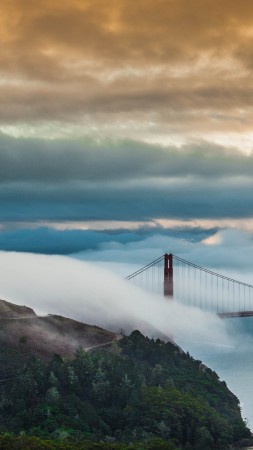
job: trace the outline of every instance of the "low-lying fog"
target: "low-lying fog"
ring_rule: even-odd
[[[204,342],[211,344],[227,346],[232,344],[231,339],[228,335],[225,323],[213,314],[203,312],[196,308],[186,306],[173,301],[168,301],[162,297],[150,294],[130,284],[108,270],[91,263],[60,256],[49,256],[8,252],[0,252],[0,297],[14,303],[27,305],[35,309],[36,313],[41,315],[53,313],[62,315],[91,324],[95,324],[113,330],[123,330],[128,331],[137,328],[150,336],[155,336],[160,333],[168,337],[172,336],[178,341]]]

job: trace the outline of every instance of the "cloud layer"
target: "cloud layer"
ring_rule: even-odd
[[[9,138],[2,136],[0,140],[0,209],[2,222],[85,221],[91,220],[110,221],[137,221],[148,222],[158,219],[191,219],[248,218],[252,216],[253,206],[252,192],[253,156],[242,155],[239,151],[201,142],[185,146],[180,149],[144,144],[133,141],[114,141],[95,143],[91,141],[56,140],[50,141]]]
[[[222,179],[235,177],[249,178],[253,177],[253,155],[243,155],[237,148],[227,148],[202,141],[197,141],[183,146],[179,149],[174,146],[161,146],[142,143],[132,140],[112,140],[98,142],[90,140],[56,140],[50,141],[35,139],[16,139],[1,135],[0,140],[0,182],[44,182],[57,184],[59,182],[79,182],[102,183],[151,179],[163,181],[167,179],[190,178],[197,178]]]
[[[252,28],[253,6],[251,0],[198,0],[138,1],[68,0],[50,2],[45,0],[36,5],[32,0],[2,0],[0,7],[0,101],[0,229],[14,228],[17,222],[27,229],[36,223],[39,228],[62,222],[89,222],[129,222],[129,230],[135,222],[155,226],[162,221],[227,220],[251,220],[253,211],[252,188],[253,170],[252,147]],[[12,248],[25,249],[24,235],[0,235],[4,248]],[[76,248],[70,233],[68,248]],[[34,235],[30,234],[32,248],[36,249]]]
[[[0,9],[1,21],[0,96],[1,100],[0,117],[2,129],[14,126],[15,133],[23,133],[17,126],[26,126],[24,133],[43,133],[42,124],[47,124],[47,132],[52,134],[79,133],[96,135],[111,134],[128,137],[135,133],[140,140],[159,141],[174,140],[181,141],[194,136],[220,141],[244,138],[244,146],[249,147],[252,119],[252,91],[251,80],[252,58],[252,26],[253,8],[251,0],[242,0],[239,5],[237,0],[172,0],[164,1],[140,0],[134,4],[129,0],[109,1],[95,0],[68,0],[51,2],[44,0],[38,5],[31,1],[3,0]]]

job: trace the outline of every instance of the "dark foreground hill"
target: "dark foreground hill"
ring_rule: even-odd
[[[44,358],[44,348],[41,358],[33,354],[34,348],[25,349],[32,337],[15,334],[15,338],[11,335],[17,319],[2,319],[2,344],[0,348],[0,356],[2,375],[0,383],[0,449],[78,449],[89,450],[93,449],[172,450],[226,450],[239,447],[250,442],[251,434],[241,417],[238,400],[219,379],[215,373],[170,342],[166,343],[159,340],[150,340],[137,331],[108,346],[101,346],[90,352],[85,351],[79,347],[71,359],[56,355],[49,361]],[[76,342],[85,342],[84,330],[89,328],[74,324],[69,329],[70,334],[64,333],[61,324],[69,324],[68,319],[56,316],[49,316],[46,324],[54,327],[58,339],[62,336],[63,342],[72,341],[74,331]],[[93,327],[93,332],[98,332],[96,340],[103,342],[105,338],[114,338],[113,334]],[[40,317],[18,319],[28,331],[30,320],[41,326]],[[8,330],[9,335],[4,342],[4,335]],[[39,347],[39,340],[36,344],[37,351]]]

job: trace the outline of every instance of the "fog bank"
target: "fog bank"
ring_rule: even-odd
[[[228,335],[225,323],[215,315],[182,305],[174,301],[170,302],[162,297],[150,294],[133,286],[108,270],[99,267],[91,263],[80,261],[68,257],[39,255],[11,252],[0,252],[0,298],[19,304],[24,304],[35,309],[37,314],[59,314],[91,324],[98,325],[114,331],[123,330],[127,332],[137,328],[152,337],[160,334],[172,337],[177,341],[206,343],[216,345],[233,345]]]

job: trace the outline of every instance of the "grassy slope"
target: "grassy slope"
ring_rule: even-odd
[[[37,317],[33,310],[24,306],[16,305],[0,300],[0,343],[1,353],[12,352],[13,356],[21,352],[23,356],[33,354],[40,357],[45,360],[51,359],[54,354],[58,354],[62,356],[72,356],[79,347],[86,349],[99,345],[109,343],[116,339],[116,334],[96,326],[89,325],[75,320],[56,315],[51,315],[43,317]],[[0,361],[0,377],[1,375],[1,359]]]

